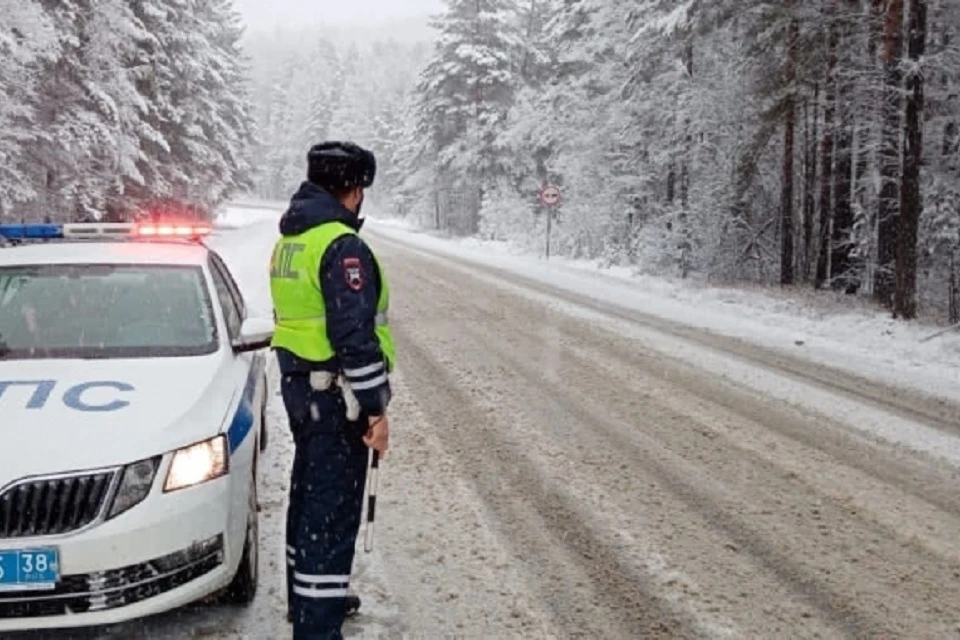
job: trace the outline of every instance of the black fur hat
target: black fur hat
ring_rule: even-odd
[[[326,189],[347,189],[357,187],[369,188],[374,182],[376,174],[376,160],[373,153],[351,142],[328,141],[313,146],[308,153],[308,181]]]

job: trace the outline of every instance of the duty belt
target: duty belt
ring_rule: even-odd
[[[313,389],[320,392],[329,391],[336,388],[339,388],[344,398],[347,410],[346,415],[348,420],[353,422],[359,419],[361,411],[360,405],[348,383],[342,375],[324,371],[315,371],[310,374],[310,384]]]
[[[280,317],[278,315],[275,321],[279,326],[285,323],[311,322],[315,322],[326,325],[326,317],[305,317],[301,318],[285,317]],[[386,326],[389,324],[388,311],[378,313],[375,317],[375,324],[378,326]]]

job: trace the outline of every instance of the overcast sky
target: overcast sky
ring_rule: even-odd
[[[296,26],[321,22],[333,24],[354,26],[368,21],[379,22],[401,18],[418,17],[436,12],[441,6],[441,0],[234,0],[236,5],[246,20],[250,31],[269,29],[277,25]]]

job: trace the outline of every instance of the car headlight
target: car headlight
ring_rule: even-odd
[[[129,510],[144,500],[150,492],[161,458],[159,456],[147,460],[143,460],[126,466],[123,470],[120,482],[108,514],[108,519],[113,518]]]
[[[215,479],[227,474],[228,470],[227,442],[225,436],[221,435],[206,441],[186,447],[175,452],[165,483],[164,492],[171,492],[195,486]]]

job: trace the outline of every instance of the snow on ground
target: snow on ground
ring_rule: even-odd
[[[447,238],[411,226],[404,221],[377,217],[368,224],[373,232],[413,247],[493,267],[603,302],[724,335],[732,336],[874,379],[960,400],[960,334],[954,333],[924,343],[920,341],[938,331],[938,327],[894,321],[889,315],[847,299],[829,305],[829,294],[817,295],[799,288],[782,292],[704,286],[690,282],[638,275],[626,268],[600,268],[596,262],[532,256],[501,242]]]
[[[546,261],[517,253],[498,243],[444,239],[382,219],[369,222],[371,242],[391,239],[420,250],[499,269],[598,300],[723,334],[731,335],[866,374],[947,394],[958,379],[955,362],[960,346],[953,335],[920,346],[919,339],[935,329],[899,324],[866,309],[836,310],[766,294],[732,289],[710,289],[665,279],[634,277],[626,270],[601,271],[594,265],[563,260]],[[384,520],[374,554],[358,553],[354,587],[364,598],[364,615],[346,627],[347,638],[400,637],[415,629],[451,629],[450,611],[430,611],[430,599],[447,593],[450,599],[463,591],[463,572],[454,570],[454,557],[442,560],[451,542],[436,540],[452,521],[428,511],[445,498],[452,509],[469,511],[477,504],[471,484],[454,475],[429,486],[438,487],[440,499],[413,489],[424,470],[442,463],[460,468],[428,447],[429,457],[416,445],[429,418],[410,409],[411,395],[404,386],[397,409],[406,419],[402,423],[421,427],[398,431],[397,454],[382,490]],[[231,614],[223,610],[182,612],[162,619],[140,638],[190,637],[247,638],[287,637],[283,614],[283,524],[292,449],[280,398],[273,395],[270,407],[272,443],[264,468],[263,513],[264,590],[251,610]],[[820,404],[838,413],[838,419],[912,448],[959,462],[955,444],[942,434],[921,430],[893,415],[885,415],[792,382],[735,365],[705,349],[622,323],[619,335],[641,343],[649,339],[719,378],[741,381],[741,367],[753,376],[744,385],[765,391],[769,400],[801,405]],[[223,213],[231,229],[221,229],[209,243],[225,258],[246,295],[252,315],[270,315],[268,265],[282,205],[231,207]],[[561,304],[565,315],[583,317],[600,325],[609,320],[574,305]],[[462,549],[463,555],[475,554],[485,539],[474,529],[472,541]],[[553,306],[548,296],[515,287],[530,300]],[[506,560],[493,570],[494,579],[507,582]],[[469,597],[450,607],[462,614],[472,605]],[[496,536],[490,535],[490,552],[479,557],[496,557]],[[488,622],[495,627],[511,616],[494,614]],[[467,616],[471,629],[480,629],[483,618]],[[683,404],[666,393],[663,402]],[[478,506],[478,523],[487,513]],[[276,371],[271,370],[271,380],[276,390]],[[441,559],[430,562],[432,551]],[[716,425],[712,416],[703,423]],[[407,384],[402,371],[399,383]]]
[[[595,440],[608,428],[582,429],[580,424],[621,424],[616,411],[579,388],[585,418],[564,411],[551,415],[551,402],[531,405],[529,394],[514,398],[505,390],[524,383],[527,371],[509,369],[512,361],[502,354],[491,356],[493,365],[459,360],[449,355],[464,344],[485,355],[486,344],[479,341],[501,330],[501,321],[488,319],[488,325],[472,337],[450,329],[446,336],[433,334],[431,328],[410,329],[424,353],[437,359],[431,366],[416,361],[398,373],[398,413],[397,445],[381,487],[382,514],[374,554],[357,553],[354,587],[364,599],[363,615],[345,626],[347,638],[412,637],[447,637],[454,628],[456,637],[551,637],[530,630],[550,628],[550,594],[563,598],[576,591],[574,583],[553,580],[540,585],[540,572],[551,568],[540,562],[516,562],[527,555],[510,546],[526,542],[534,552],[557,548],[543,545],[537,507],[547,516],[555,515],[539,494],[552,485],[543,479],[557,474],[557,464],[570,464],[573,477],[581,473],[581,484],[562,478],[563,492],[579,486],[591,498],[575,501],[582,508],[600,504],[608,514],[610,499],[637,500],[634,490],[623,491],[620,482],[632,482],[632,475],[648,473],[650,464],[632,464],[633,474],[609,474],[617,483],[601,484],[610,472],[606,457],[594,451]],[[596,327],[613,322],[620,343],[609,345],[605,358],[592,362],[596,372],[640,397],[655,398],[648,410],[663,404],[663,416],[697,415],[694,423],[725,435],[700,459],[706,475],[730,473],[727,482],[700,482],[694,472],[688,481],[700,491],[726,491],[739,486],[743,465],[757,464],[750,455],[734,461],[718,453],[730,438],[765,461],[768,455],[783,458],[771,467],[765,462],[756,466],[757,473],[770,473],[769,484],[781,482],[779,467],[825,482],[845,505],[847,490],[863,501],[870,492],[850,489],[853,472],[818,449],[880,468],[885,457],[875,458],[877,446],[832,429],[841,422],[958,464],[960,456],[953,437],[915,426],[900,418],[859,406],[855,398],[832,398],[830,393],[735,363],[704,348],[621,321],[499,279],[484,269],[460,266],[457,261],[433,260],[453,266],[445,277],[453,288],[489,283],[520,294],[506,323],[517,332],[517,319],[531,313],[528,304],[538,303],[537,309],[560,308],[564,317],[583,318]],[[562,260],[545,261],[513,252],[503,245],[472,240],[448,240],[386,220],[373,219],[369,224],[373,244],[392,239],[416,249],[502,270],[601,301],[792,352],[877,377],[946,393],[957,381],[958,337],[949,336],[921,346],[917,341],[932,329],[895,323],[868,310],[826,311],[768,294],[727,289],[707,289],[663,279],[634,277],[625,270],[600,271],[593,265]],[[292,446],[278,389],[277,373],[271,357],[269,373],[272,391],[268,411],[271,442],[262,464],[261,505],[261,589],[252,607],[245,609],[199,606],[112,628],[60,633],[55,637],[76,640],[197,638],[258,640],[289,637],[290,627],[285,623],[284,530]],[[657,365],[625,370],[613,360],[619,345],[672,352],[674,359],[695,362],[706,378],[742,382],[745,388],[762,390],[772,412],[794,405],[828,407],[838,421],[822,423],[814,419],[807,425],[817,446],[791,457],[786,453],[803,441],[779,436],[793,427],[776,422],[774,428],[756,421],[725,418],[727,412],[699,414],[714,406],[690,401],[689,394],[711,394],[701,383],[666,377]],[[250,315],[268,317],[271,311],[268,266],[283,205],[250,203],[224,208],[209,244],[225,259],[247,299]],[[419,267],[406,251],[396,265],[409,276],[397,284],[410,297],[398,299],[399,311],[409,317],[425,304],[445,303],[458,312],[471,313],[470,304],[438,294],[424,295],[415,310],[420,283],[412,278]],[[651,546],[639,557],[647,574],[660,572],[657,539],[629,518],[657,517],[653,497],[637,494],[644,507],[612,512],[626,523],[618,531],[643,531],[638,539]],[[513,335],[520,361],[529,360],[542,379],[531,378],[530,387],[556,383],[547,371],[554,352]],[[681,524],[682,536],[673,529],[677,514],[672,505],[659,543],[665,548],[662,558],[680,557],[683,539],[698,535],[702,527]],[[502,469],[536,471],[539,482],[515,483],[508,488],[499,488]],[[479,387],[468,382],[482,366],[507,367],[507,380],[490,380]],[[686,433],[699,437],[697,428],[665,429],[662,436],[679,441],[663,450],[687,450]],[[720,562],[735,562],[738,554],[709,558],[709,574],[690,573],[697,582],[707,584]],[[793,483],[779,498],[799,509],[806,485]],[[465,468],[463,459],[491,434],[502,436]],[[454,429],[455,437],[447,438],[448,419],[473,421],[475,415],[485,418],[470,429]],[[877,517],[905,518],[902,499],[894,508],[881,501]],[[629,428],[625,439],[643,438],[640,449],[629,449],[627,456],[647,452],[651,436]],[[659,488],[661,481],[639,479],[636,488],[650,487],[657,501],[671,498]],[[557,349],[560,334],[554,317],[543,340]],[[436,391],[434,368],[450,386],[444,399]],[[621,559],[623,549],[643,550],[643,545],[625,544],[619,532],[615,546]],[[533,461],[509,455],[514,446],[525,454],[550,455]],[[519,443],[537,434],[548,439],[531,449]],[[571,544],[577,544],[578,528],[562,517],[553,524],[572,527]],[[574,354],[583,335],[576,330],[565,349]],[[733,492],[729,504],[749,504],[757,496],[740,496]],[[524,531],[514,516],[523,513],[535,526]],[[744,482],[748,492],[769,490],[765,483]],[[917,516],[919,535],[927,535],[931,523]],[[532,491],[533,512],[527,513],[522,491]],[[485,500],[478,497],[477,486],[495,489]],[[551,567],[563,566],[564,554],[550,556]],[[572,465],[581,453],[596,466]],[[794,533],[791,544],[800,544],[813,538]],[[818,554],[802,553],[802,561],[821,562]],[[479,403],[465,408],[449,403],[465,399]],[[864,477],[869,484],[885,476],[878,471]],[[600,519],[590,514],[583,521],[595,528]],[[818,428],[840,441],[818,438]],[[706,540],[721,539],[723,534],[710,530]],[[947,522],[942,528],[944,539],[954,530]],[[702,557],[704,547],[696,544],[692,555]],[[607,385],[594,382],[600,399]],[[500,457],[504,467],[484,466]],[[619,436],[609,441],[619,449],[624,441]],[[513,355],[510,345],[500,347],[504,354]],[[874,513],[868,507],[847,513]],[[883,531],[901,531],[902,523]],[[740,406],[729,398],[724,407]],[[664,453],[655,447],[652,460]],[[841,480],[825,481],[835,472]],[[432,634],[416,633],[424,629],[437,630]],[[490,513],[505,517],[500,524]],[[40,640],[44,635],[30,635],[29,640]],[[842,533],[850,527],[838,526],[835,531]],[[528,409],[537,420],[522,415]],[[756,558],[748,556],[752,572]],[[778,544],[786,538],[776,531]],[[467,629],[490,633],[467,634]],[[569,542],[565,530],[560,543]],[[851,442],[862,449],[850,450]]]

